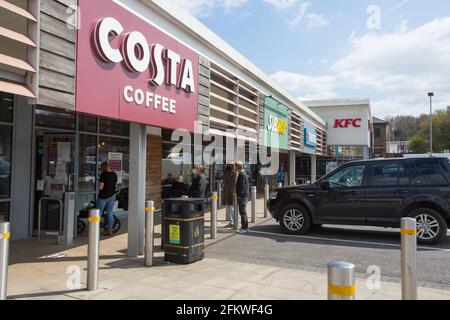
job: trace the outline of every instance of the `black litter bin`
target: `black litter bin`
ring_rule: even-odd
[[[192,199],[178,198],[176,199],[166,199],[163,203],[163,211],[162,224],[163,232],[162,237],[163,249],[165,253],[165,261],[181,264],[188,264],[204,259],[204,215],[205,199]]]

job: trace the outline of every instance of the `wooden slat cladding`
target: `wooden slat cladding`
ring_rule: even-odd
[[[38,103],[49,106],[75,110],[76,61],[76,38],[77,34],[76,30],[70,23],[70,16],[74,13],[67,7],[76,5],[76,0],[41,0],[40,13],[40,74],[39,81],[40,93]]]
[[[211,95],[210,100],[210,121],[211,119],[210,127],[216,130],[224,132],[228,130],[236,130],[238,127],[238,81],[235,77],[219,67],[215,64],[211,64],[210,73],[210,77],[211,81],[210,88]],[[234,138],[238,136],[233,133]]]
[[[58,70],[62,74],[73,77],[77,76],[76,75],[76,68],[75,64],[71,63],[67,63],[67,58],[61,56],[45,50],[41,50],[40,55],[40,67],[51,70]]]
[[[49,88],[68,93],[73,94],[75,93],[75,84],[73,80],[72,82],[73,77],[67,76],[61,73],[50,70],[45,69],[41,67],[40,72],[40,86],[43,87]]]
[[[2,11],[2,16],[0,19],[0,25],[1,45],[7,48],[0,55],[0,70],[2,75],[0,79],[1,85],[1,90],[7,92],[29,98],[32,103],[35,101],[37,90],[37,73],[38,67],[37,63],[38,39],[38,15],[37,2],[34,0],[29,0],[29,3],[25,2],[19,6],[10,1],[0,0],[0,7]]]
[[[42,12],[41,17],[41,30],[58,37],[63,39],[74,44],[76,43],[76,33],[72,30],[68,28],[66,23]]]
[[[297,112],[293,111],[290,114],[290,141],[291,149],[297,151],[303,152],[304,150],[304,123],[301,117]]]
[[[157,210],[161,209],[161,195],[162,191],[161,184],[162,176],[162,163],[161,159],[163,158],[162,143],[162,138],[159,136],[147,135],[147,152],[146,189],[146,199],[150,199],[155,202],[155,207]]]
[[[60,1],[54,0],[41,0],[41,13],[44,13],[51,16],[64,22],[69,21],[68,11],[68,5],[65,4]]]
[[[261,128],[264,133],[265,128],[264,125],[264,112],[265,95],[261,93],[259,95],[259,113],[258,111],[259,116],[258,120],[259,124],[259,128]],[[264,144],[264,134],[260,134],[262,135],[259,135],[259,144],[262,145]]]
[[[39,91],[39,104],[47,106],[53,106],[64,109],[69,110],[73,109],[75,104],[75,95],[58,91],[41,87]]]
[[[210,103],[210,61],[204,57],[200,56],[199,61],[199,73],[198,96],[198,119],[202,124],[202,130],[207,131],[210,126],[210,111],[209,107]]]
[[[327,135],[325,131],[318,129],[316,129],[317,139],[317,146],[316,153],[317,155],[326,156],[328,152],[327,147]]]
[[[236,133],[227,135],[232,135],[237,138],[254,140],[257,139],[259,126],[260,106],[259,92],[249,84],[239,79],[230,73],[215,64],[211,64],[210,100],[211,124],[211,128],[222,131],[231,130]]]

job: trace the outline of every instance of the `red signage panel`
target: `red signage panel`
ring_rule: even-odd
[[[198,97],[198,54],[118,4],[110,0],[79,0],[80,12],[80,28],[78,32],[77,51],[77,75],[76,108],[78,112],[160,127],[176,129],[181,128],[194,132],[194,123],[197,119]]]
[[[334,128],[347,128],[352,127],[357,128],[361,128],[361,124],[362,120],[361,118],[356,118],[358,119],[335,119]]]

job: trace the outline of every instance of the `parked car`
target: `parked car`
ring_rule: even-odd
[[[272,215],[280,224],[283,231],[289,234],[306,234],[313,225],[331,224],[348,225],[362,225],[400,228],[401,217],[411,217],[417,219],[417,235],[419,243],[432,245],[438,243],[446,236],[450,223],[450,159],[446,157],[429,157],[383,159],[351,162],[340,167],[313,184],[279,189],[272,193],[267,204]]]

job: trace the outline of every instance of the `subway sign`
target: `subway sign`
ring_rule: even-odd
[[[287,122],[285,119],[281,119],[271,114],[269,114],[268,124],[267,126],[267,130],[273,133],[283,136],[287,134]]]
[[[264,146],[271,147],[286,150],[288,149],[288,136],[289,132],[288,115],[288,108],[274,99],[266,96],[264,104]]]

